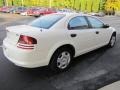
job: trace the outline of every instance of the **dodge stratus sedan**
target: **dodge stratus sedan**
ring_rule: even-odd
[[[34,68],[42,66],[49,66],[51,70],[56,71],[63,71],[69,68],[70,65],[73,58],[91,51],[106,45],[112,48],[115,44],[116,38],[116,30],[108,25],[103,23],[102,21],[95,17],[87,15],[74,13],[55,13],[57,14],[52,14],[43,16],[26,25],[13,26],[9,27],[6,28],[7,34],[6,38],[3,41],[3,47],[4,55],[12,62],[18,66],[23,67],[30,68]]]

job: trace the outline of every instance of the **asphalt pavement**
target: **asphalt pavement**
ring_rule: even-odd
[[[96,50],[84,55],[78,57],[74,59],[74,63],[73,61],[71,68],[67,71],[62,73],[57,74],[53,73],[46,67],[42,67],[33,69],[29,69],[23,68],[16,66],[5,58],[3,54],[2,48],[0,46],[0,90],[96,90],[104,86],[114,82],[120,80],[120,34],[120,17],[110,16],[101,17],[101,19],[107,23],[108,23],[113,26],[117,29],[117,41],[115,47],[113,48],[102,47],[102,48]],[[30,17],[24,17],[22,16],[11,21],[7,21],[5,20],[6,18],[2,17],[2,21],[3,19],[2,23],[0,18],[0,45],[2,45],[2,41],[5,37],[6,35],[6,31],[5,29],[7,26],[25,24],[35,19],[36,18]]]

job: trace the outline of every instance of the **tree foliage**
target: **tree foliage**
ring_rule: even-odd
[[[99,12],[97,11],[105,9],[103,8],[105,3],[103,3],[107,0],[51,0],[52,1],[51,5],[52,7],[61,8],[69,8],[74,9],[80,11],[95,12]],[[49,7],[50,1],[50,0],[0,0],[0,5],[3,5],[3,1],[7,1],[9,6],[13,6],[12,5],[16,6],[20,6],[22,5],[22,1],[23,1],[23,6],[28,6],[26,7],[33,6],[40,6],[44,7],[42,6],[47,7]]]
[[[110,11],[114,9],[115,11],[119,11],[120,9],[120,0],[107,0],[105,5],[105,9],[106,11]]]

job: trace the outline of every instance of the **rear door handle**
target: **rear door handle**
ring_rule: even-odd
[[[76,37],[78,35],[76,34],[71,34],[71,37]]]
[[[97,34],[99,34],[99,31],[94,32]]]

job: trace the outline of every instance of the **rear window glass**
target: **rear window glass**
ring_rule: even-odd
[[[52,15],[54,14],[50,15],[46,15],[39,18],[30,23],[29,25],[35,27],[41,28],[48,29],[61,19],[66,15],[56,14]]]

